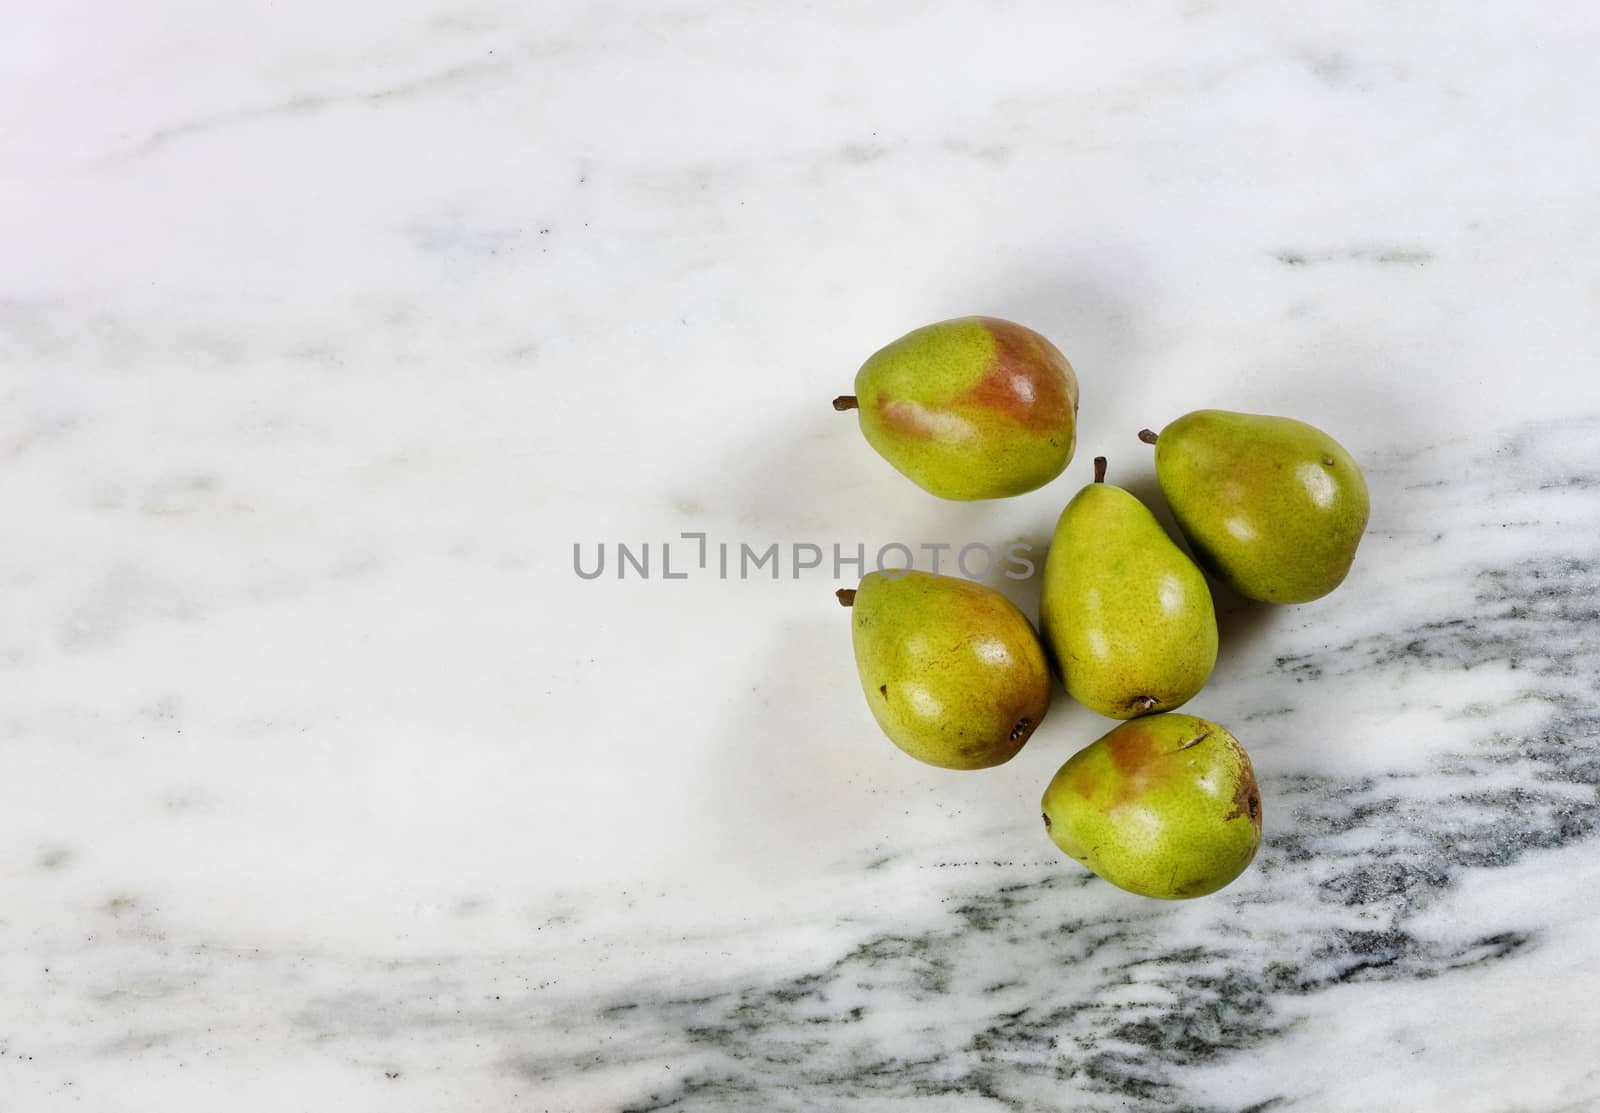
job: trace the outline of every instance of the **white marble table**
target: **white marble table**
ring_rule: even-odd
[[[1600,710],[1600,331],[1600,156],[1593,141],[1600,25],[1593,6],[949,3],[819,4],[94,4],[13,6],[0,37],[0,468],[0,1110],[19,1111],[1135,1110],[1501,1113],[1600,1109]],[[832,567],[791,572],[793,544],[1041,543],[1097,453],[1141,494],[1155,490],[1138,430],[1203,405],[1296,415],[1333,431],[1367,466],[1375,513],[1355,571],[1338,594],[1299,609],[1222,608],[1223,661],[1191,709],[1229,725],[1252,751],[1266,801],[1265,844],[1254,868],[1221,895],[1178,905],[1140,900],[1091,878],[1047,843],[1035,804],[1055,766],[1110,725],[1062,696],[1018,759],[983,774],[949,774],[908,761],[877,733],[860,699]],[[1058,342],[1082,377],[1081,448],[1063,478],[1000,504],[941,504],[894,474],[828,405],[871,349],[916,324],[976,311],[1024,321]],[[688,531],[717,544],[781,545],[781,578],[719,579],[680,538],[664,580],[660,546]],[[572,548],[650,543],[652,576],[578,578]]]

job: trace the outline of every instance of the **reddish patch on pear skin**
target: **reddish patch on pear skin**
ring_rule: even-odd
[[[1048,340],[1031,330],[1008,321],[987,317],[980,318],[995,340],[996,351],[981,379],[959,397],[958,401],[985,407],[1032,431],[1047,434],[1062,430],[1071,420],[1076,409],[1075,377],[1065,357]]]
[[[1171,754],[1158,738],[1140,729],[1121,728],[1104,740],[1108,756],[1120,776],[1116,782],[1115,798],[1108,803],[1109,808],[1121,807],[1138,799],[1148,791],[1179,773],[1182,768],[1164,760]]]
[[[930,439],[934,434],[933,424],[927,420],[922,406],[912,402],[897,400],[885,394],[880,394],[877,400],[877,407],[884,426],[910,438],[919,439]]]
[[[1127,775],[1132,775],[1148,765],[1158,754],[1158,744],[1156,739],[1144,731],[1124,728],[1115,732],[1106,739],[1107,750],[1118,772]]]

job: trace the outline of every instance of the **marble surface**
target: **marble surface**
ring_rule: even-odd
[[[1600,548],[1600,207],[1592,117],[1600,23],[1593,5],[956,4],[454,3],[83,3],[12,9],[0,47],[0,606],[0,1106],[3,1110],[1132,1110],[1515,1113],[1600,1109],[1600,710]],[[1041,544],[1098,453],[1126,486],[1156,497],[1140,429],[1204,405],[1297,415],[1333,431],[1367,467],[1375,513],[1353,575],[1326,601],[1274,611],[1221,600],[1223,660],[1191,710],[1228,724],[1252,752],[1265,795],[1265,843],[1254,868],[1217,897],[1170,905],[1121,894],[1054,853],[1035,804],[1055,766],[1109,725],[1064,698],[1013,763],[975,775],[921,768],[879,737],[860,699],[832,567],[793,570],[794,545]],[[1054,485],[1003,503],[941,504],[896,476],[827,405],[873,348],[919,323],[977,311],[1027,322],[1069,354],[1084,387],[1079,456]],[[579,578],[572,549],[650,544],[652,576]],[[714,576],[715,547],[778,543],[780,576]],[[1038,583],[994,580],[1031,609]]]

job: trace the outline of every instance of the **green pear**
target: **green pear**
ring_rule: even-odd
[[[856,589],[837,592],[841,603],[852,608],[853,646],[861,684],[871,712],[886,735],[905,752],[922,761],[943,768],[969,770],[1001,765],[1020,750],[1049,709],[1052,683],[1044,651],[1029,620],[1002,594],[974,582],[916,571],[870,572]]]
[[[968,317],[926,326],[897,339],[868,358],[855,377],[855,394],[834,399],[836,410],[858,409],[861,430],[871,446],[899,471],[927,491],[950,500],[973,500],[1012,496],[1038,488],[1060,474],[1073,456],[1078,404],[1078,381],[1068,361],[1048,340],[1028,328],[996,318]]]
[[[1068,692],[1085,705],[1108,717],[1125,719],[1181,706],[1205,685],[1215,664],[1219,640],[1214,609],[1205,578],[1135,495],[1104,482],[1105,459],[1096,457],[1095,481],[1074,497],[1061,514],[1046,558],[1041,597],[1041,625]]]
[[[1044,823],[1054,844],[1112,884],[1143,896],[1179,900],[1215,892],[1237,878],[1254,859],[1261,836],[1261,802],[1250,759],[1235,737],[1216,724],[1189,715],[1161,714],[1123,724],[1069,758],[1050,782],[1042,801]]]
[[[1202,409],[1174,420],[1158,435],[1144,429],[1139,437],[1155,446],[1156,475],[1168,503],[1198,560],[1242,596],[1271,603],[1302,603],[1322,597],[1340,585],[1350,568],[1369,518],[1369,496],[1363,474],[1351,455],[1334,439],[1317,428],[1294,419]]]

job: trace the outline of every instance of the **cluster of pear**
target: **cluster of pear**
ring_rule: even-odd
[[[1368,519],[1368,494],[1360,468],[1338,442],[1310,425],[1284,418],[1203,409],[1138,438],[1155,446],[1156,479],[1195,559],[1172,540],[1148,508],[1127,490],[1105,483],[1105,457],[1096,457],[1094,479],[1061,512],[1044,566],[1039,632],[1001,593],[966,580],[915,571],[873,572],[837,596],[852,612],[854,653],[868,707],[885,734],[909,755],[936,766],[966,770],[994,767],[1011,759],[1034,733],[1051,705],[1053,667],[1070,695],[1099,714],[1126,721],[1070,757],[1043,794],[1043,822],[1058,848],[1116,886],[1154,898],[1179,899],[1213,893],[1238,877],[1253,860],[1260,841],[1262,807],[1250,759],[1234,735],[1215,723],[1174,711],[1203,689],[1217,660],[1218,628],[1204,568],[1246,599],[1295,604],[1324,596],[1345,579]],[[867,442],[909,479],[938,496],[963,500],[1010,496],[1038,488],[1063,472],[1075,448],[1079,385],[1071,365],[1045,337],[1014,323],[975,316],[920,328],[871,355],[856,377],[855,394],[834,400],[836,410],[856,410]]]

